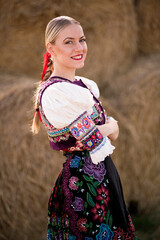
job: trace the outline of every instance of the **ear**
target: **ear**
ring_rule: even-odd
[[[46,46],[48,52],[53,56],[55,55],[53,48],[53,45],[50,43],[49,42]]]

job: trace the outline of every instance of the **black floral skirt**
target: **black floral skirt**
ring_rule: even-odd
[[[60,240],[66,239],[73,240],[119,240],[137,240],[132,221],[125,204],[120,179],[118,173],[110,157],[106,157],[105,160],[97,165],[93,164],[88,151],[80,152],[81,151],[68,154],[65,154],[66,158],[66,161],[53,189],[49,200],[48,209],[48,240],[53,240],[51,239]]]

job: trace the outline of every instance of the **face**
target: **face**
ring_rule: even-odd
[[[87,52],[87,46],[85,37],[81,26],[77,24],[71,24],[63,28],[58,35],[54,44],[48,44],[48,50],[51,54],[53,56],[54,66],[55,67],[61,68],[62,70],[77,69],[81,68],[83,67]]]

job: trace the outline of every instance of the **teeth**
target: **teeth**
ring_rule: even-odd
[[[77,59],[81,59],[82,57],[82,55],[75,57],[72,58]]]

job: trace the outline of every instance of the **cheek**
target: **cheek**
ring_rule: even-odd
[[[66,56],[67,58],[71,56],[73,51],[72,49],[68,48],[69,49],[64,49],[61,54],[63,54],[61,55],[65,58]]]
[[[85,44],[84,49],[84,53],[87,54],[88,48],[87,49],[87,44]]]
[[[57,54],[57,58],[62,61],[66,61],[66,58],[67,60],[70,54],[70,51],[69,51],[65,49],[60,49]]]

